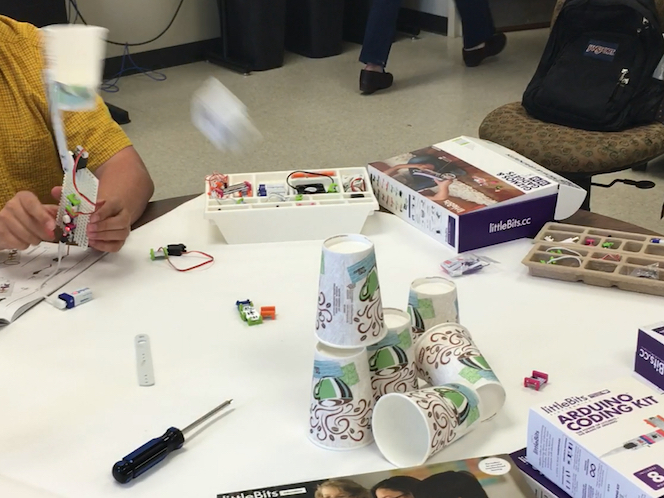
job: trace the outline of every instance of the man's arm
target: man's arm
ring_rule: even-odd
[[[154,191],[154,186],[149,174],[142,160],[134,148],[130,146],[123,149],[114,155],[96,170],[95,174],[99,179],[99,187],[97,199],[97,207],[88,224],[88,234],[90,241],[90,246],[101,251],[116,252],[123,246],[129,234],[131,225],[139,218],[145,209]]]
[[[435,168],[431,165],[427,164],[402,164],[400,165],[396,165],[382,172],[389,176],[393,176],[397,172],[403,169],[427,169],[432,170]]]

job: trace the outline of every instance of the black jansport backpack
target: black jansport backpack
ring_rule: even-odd
[[[554,25],[540,63],[523,96],[522,104],[529,114],[539,120],[581,129],[599,131],[620,131],[636,125],[654,122],[664,96],[664,81],[654,78],[653,74],[664,54],[664,39],[653,0],[567,0]]]

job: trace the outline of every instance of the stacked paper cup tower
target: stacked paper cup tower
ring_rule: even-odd
[[[326,240],[322,248],[316,328],[317,343],[315,352],[309,420],[309,439],[317,445],[328,449],[345,450],[363,447],[375,441],[383,455],[392,463],[401,467],[420,465],[433,455],[472,430],[481,422],[495,415],[505,402],[505,392],[464,326],[459,325],[456,287],[452,281],[437,277],[415,280],[411,286],[407,312],[382,306],[374,248],[370,240],[360,235],[339,235]]]
[[[320,271],[316,333],[319,342],[316,346],[311,399],[309,437],[317,445],[332,449],[353,449],[372,443],[371,418],[375,400],[368,348],[373,347],[385,339],[387,332],[381,298],[374,247],[370,240],[360,235],[340,235],[327,239],[323,244]]]

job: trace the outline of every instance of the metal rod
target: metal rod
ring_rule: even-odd
[[[214,415],[230,404],[234,400],[230,399],[231,400],[227,400],[194,422],[182,430],[183,435],[196,427],[207,420]]]

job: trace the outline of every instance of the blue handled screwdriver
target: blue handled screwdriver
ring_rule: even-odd
[[[185,441],[185,434],[204,422],[230,404],[233,400],[226,401],[209,412],[182,430],[172,427],[167,430],[161,437],[153,439],[123,458],[122,460],[114,464],[112,474],[117,482],[124,484],[138,477],[151,468],[163,460],[172,452],[181,448]]]

